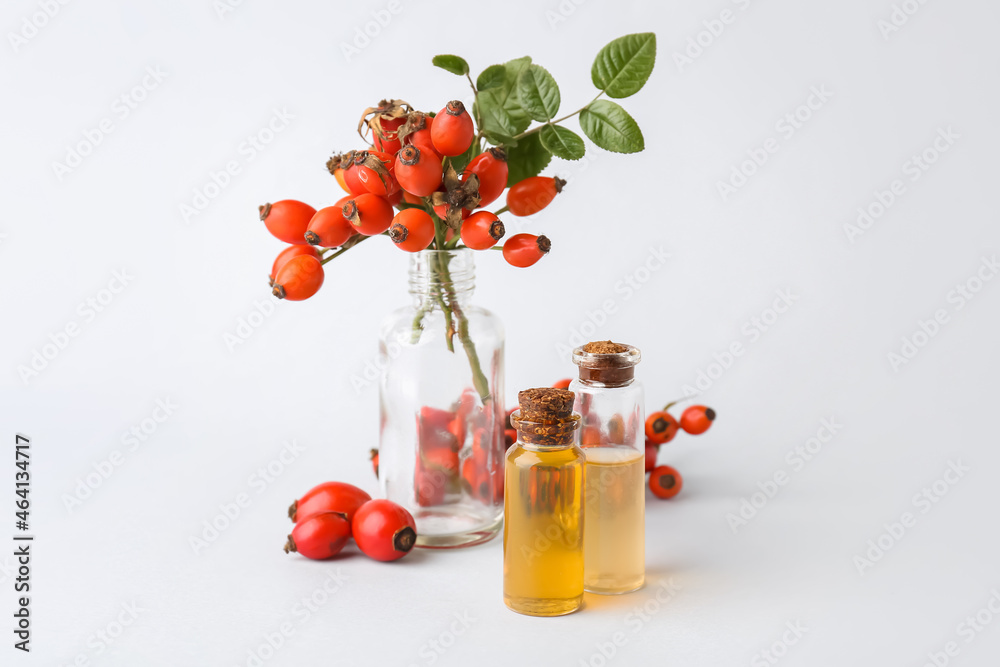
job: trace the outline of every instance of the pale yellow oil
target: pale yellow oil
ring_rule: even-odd
[[[558,616],[573,612],[581,606],[583,597],[584,558],[583,553],[583,497],[584,455],[578,447],[546,451],[528,449],[518,442],[507,454],[505,472],[504,569],[504,602],[514,612],[537,616]]]
[[[645,574],[644,547],[644,510],[645,490],[644,453],[630,447],[585,447],[584,451],[586,458],[584,561],[585,566],[584,585],[588,593],[615,594],[630,592],[642,587]]]

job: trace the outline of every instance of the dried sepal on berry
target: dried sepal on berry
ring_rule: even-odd
[[[396,136],[400,141],[405,143],[406,138],[416,132],[427,128],[429,118],[425,113],[418,111],[413,111],[406,115],[406,121],[396,130]]]
[[[392,192],[399,187],[391,175],[390,170],[382,158],[370,151],[358,151],[354,155],[353,165],[357,168],[366,168],[372,171],[375,175],[382,187],[381,191],[374,189],[362,178],[362,182],[366,183],[366,187],[369,191],[381,196],[385,196]]]
[[[351,150],[344,153],[335,153],[326,161],[326,168],[330,174],[335,174],[338,169],[345,169],[353,164],[355,151]]]
[[[410,104],[403,100],[394,99],[380,101],[378,106],[366,108],[358,124],[358,134],[367,141],[365,126],[371,131],[374,139],[382,141],[398,140],[397,130],[383,127],[383,122],[404,118],[413,110]]]
[[[464,182],[450,163],[444,173],[443,182],[447,192],[436,192],[431,195],[431,202],[433,206],[448,205],[447,212],[445,216],[445,222],[450,228],[458,230],[463,222],[462,209],[472,210],[478,206],[480,201],[479,190],[479,177],[474,174],[469,174]]]

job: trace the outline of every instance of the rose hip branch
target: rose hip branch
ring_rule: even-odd
[[[15,610],[13,614],[14,621],[15,648],[26,652],[30,651],[30,612],[29,608],[31,543],[33,537],[29,535],[20,535],[16,533],[13,538],[14,554],[17,561],[17,575],[14,579],[14,590],[17,595]],[[15,479],[15,529],[22,532],[27,531],[29,527],[30,507],[29,495],[30,489],[30,438],[16,433],[14,445]]]

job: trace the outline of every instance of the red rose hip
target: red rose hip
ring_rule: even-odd
[[[681,475],[677,470],[669,466],[657,466],[651,472],[649,482],[650,489],[656,497],[663,499],[669,499],[674,497],[680,492],[683,482]]]
[[[405,556],[415,545],[417,535],[414,519],[406,509],[390,501],[381,499],[370,501],[361,506],[355,515],[352,524],[352,530],[354,538],[362,552],[375,560],[384,561],[393,561]]]
[[[680,427],[689,434],[696,435],[703,433],[707,431],[716,417],[715,410],[699,405],[694,405],[686,409],[682,414],[680,420]]]
[[[309,255],[319,260],[320,258],[319,252],[313,247],[309,245],[291,245],[281,252],[276,258],[273,264],[270,276],[272,287],[275,278],[282,267],[290,260],[294,257],[301,255]]]
[[[370,495],[361,489],[350,484],[339,482],[326,482],[311,489],[299,499],[293,502],[288,511],[289,517],[293,522],[297,522],[308,517],[313,514],[324,512],[336,512],[342,514],[350,523],[359,508],[371,499]]]
[[[325,512],[317,514],[313,514],[297,524],[290,535],[284,549],[286,553],[296,552],[308,558],[316,560],[328,559],[340,553],[347,542],[351,533],[350,524],[341,513],[334,512]]]
[[[656,444],[662,444],[668,442],[673,439],[677,432],[679,425],[677,420],[667,412],[663,411],[659,411],[649,414],[645,422],[645,432],[646,438]]]
[[[443,156],[456,156],[465,152],[471,145],[475,135],[475,129],[473,120],[461,101],[453,100],[435,116],[431,129],[431,139],[436,152]]]
[[[259,207],[260,218],[265,224],[269,232],[277,238],[287,243],[302,245],[306,244],[304,237],[310,221],[316,212],[314,208],[302,202],[294,200],[282,200],[277,202],[265,204]]]
[[[292,257],[278,270],[273,280],[272,293],[275,297],[292,301],[301,301],[313,296],[320,288],[324,281],[324,271],[321,261],[312,255],[304,254]]]

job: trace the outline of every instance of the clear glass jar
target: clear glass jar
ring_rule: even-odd
[[[380,415],[379,479],[383,496],[409,509],[417,524],[418,546],[436,548],[464,547],[486,541],[497,535],[503,519],[504,393],[504,335],[501,322],[492,313],[471,303],[474,286],[474,261],[472,250],[426,250],[412,255],[408,274],[412,305],[395,311],[383,323],[380,334]]]
[[[619,594],[642,588],[645,571],[644,548],[645,452],[644,429],[644,388],[634,377],[634,368],[642,356],[637,348],[608,342],[575,348],[572,359],[579,367],[579,377],[571,382],[569,389],[576,394],[574,409],[581,414],[580,445],[586,457],[584,558],[585,566],[584,583],[586,591],[601,594]],[[587,348],[620,350],[613,352],[588,352]]]

